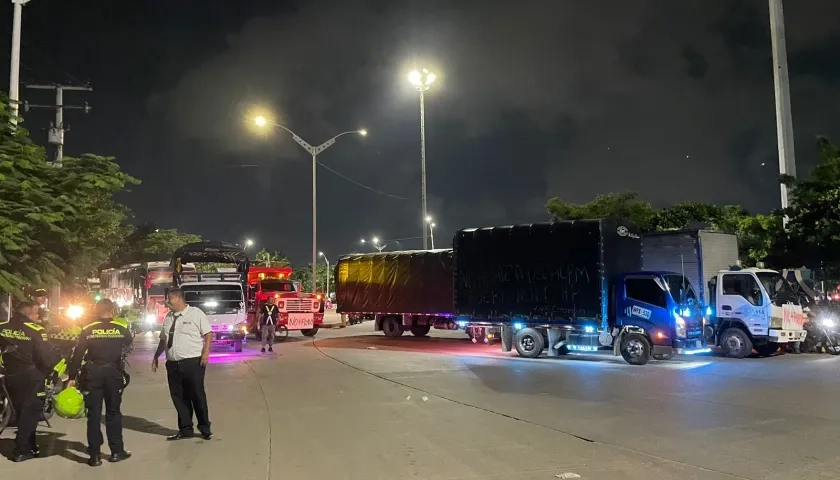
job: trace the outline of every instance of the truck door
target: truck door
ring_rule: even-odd
[[[753,336],[768,336],[769,322],[769,303],[764,297],[764,293],[754,275],[746,272],[722,273],[722,279],[717,288],[716,314],[720,319],[727,320],[740,321]]]
[[[649,331],[653,326],[669,330],[671,314],[667,309],[667,299],[664,285],[657,278],[649,276],[634,275],[624,278],[624,295],[617,295],[616,302],[616,312],[622,314],[622,325],[630,325],[639,326]],[[666,331],[669,336],[672,332]]]

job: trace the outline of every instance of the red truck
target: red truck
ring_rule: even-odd
[[[290,279],[292,272],[292,267],[260,267],[252,266],[248,271],[249,299],[249,330],[259,339],[258,317],[261,307],[267,302],[269,298],[273,297],[280,313],[276,335],[278,340],[284,339],[288,334],[288,330],[298,330],[305,336],[314,337],[323,322],[323,306],[321,296],[311,293],[302,292],[300,282]]]

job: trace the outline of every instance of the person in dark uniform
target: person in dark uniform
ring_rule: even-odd
[[[264,354],[266,350],[266,344],[268,344],[268,351],[273,353],[273,345],[277,323],[279,318],[279,310],[275,304],[275,300],[273,296],[268,298],[268,303],[262,306],[260,310],[260,330],[262,346],[261,351]]]
[[[44,387],[46,378],[61,359],[59,355],[50,347],[46,340],[46,330],[37,324],[39,307],[31,302],[22,302],[17,305],[15,313],[11,320],[0,323],[0,340],[4,345],[17,347],[12,351],[3,355],[3,362],[6,372],[6,383],[17,418],[18,427],[13,458],[14,462],[22,462],[36,457],[40,453],[36,443],[36,430],[44,409],[45,393]]]
[[[122,428],[121,401],[126,379],[124,368],[123,348],[132,343],[133,339],[127,322],[113,318],[115,310],[114,304],[109,300],[102,300],[97,304],[96,313],[98,320],[83,328],[68,368],[69,382],[68,387],[74,386],[81,368],[80,389],[85,392],[85,405],[87,409],[87,435],[89,459],[87,465],[98,466],[102,464],[100,449],[103,442],[100,424],[104,399],[106,415],[106,430],[108,442],[111,453],[109,462],[117,462],[130,458],[131,453],[125,450],[123,441]],[[81,367],[83,358],[87,362]]]

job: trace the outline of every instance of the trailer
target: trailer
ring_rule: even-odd
[[[407,330],[417,337],[425,337],[432,328],[452,330],[459,328],[453,316],[453,258],[451,249],[424,251],[404,251],[346,255],[339,258],[335,270],[335,289],[337,304],[337,313],[357,318],[374,319],[375,331],[381,331],[388,337],[395,338],[401,336]]]
[[[631,364],[642,365],[652,359],[669,359],[676,353],[696,353],[708,351],[702,333],[702,311],[688,279],[674,271],[646,271],[642,269],[641,238],[638,228],[624,220],[610,218],[469,229],[459,230],[454,237],[455,307],[456,322],[500,327],[503,352],[515,348],[519,355],[528,358],[539,357],[545,349],[551,357],[578,351],[593,352],[607,347]]]

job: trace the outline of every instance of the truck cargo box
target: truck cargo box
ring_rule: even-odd
[[[706,306],[710,303],[707,292],[709,280],[722,270],[728,270],[730,266],[739,264],[737,236],[721,232],[706,230],[685,230],[647,233],[642,237],[642,264],[644,270],[682,272],[687,277],[697,293],[700,301]]]
[[[580,319],[608,319],[608,281],[611,276],[641,270],[641,243],[638,228],[627,221],[616,219],[557,221],[558,222],[459,230],[454,237],[455,269],[455,315],[470,317],[474,321],[504,322],[518,319],[542,319],[548,324],[568,323]]]
[[[438,315],[451,314],[453,307],[453,253],[451,249],[444,250],[389,252],[345,255],[339,259],[335,269],[337,313],[433,314]]]

